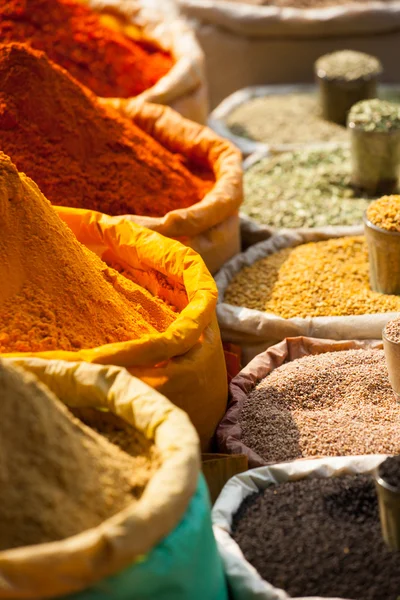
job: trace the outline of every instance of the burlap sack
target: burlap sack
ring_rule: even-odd
[[[168,107],[157,105],[151,103],[135,102],[130,105],[129,116],[135,124],[145,131],[169,150],[181,153],[187,157],[201,158],[211,166],[217,182],[201,201],[188,208],[177,209],[169,212],[162,217],[151,217],[127,214],[125,218],[181,242],[197,251],[201,255],[210,271],[214,273],[228,260],[240,251],[240,229],[238,211],[243,199],[242,175],[242,163],[240,151],[227,141],[220,138],[210,129],[185,119]]]
[[[231,381],[229,388],[229,405],[226,413],[219,425],[216,434],[217,443],[219,452],[231,454],[243,454],[247,456],[249,468],[255,468],[269,464],[263,458],[246,445],[242,439],[242,434],[240,422],[240,412],[245,401],[259,382],[275,369],[279,367],[285,362],[292,361],[305,356],[337,351],[372,348],[383,348],[382,342],[377,340],[366,340],[336,341],[303,337],[297,337],[285,339],[257,356]]]
[[[231,537],[232,518],[246,497],[253,493],[263,490],[270,485],[303,478],[317,478],[338,477],[348,474],[367,473],[372,474],[379,465],[385,459],[386,455],[363,456],[325,458],[277,464],[271,466],[245,472],[230,479],[223,489],[212,511],[214,530],[220,554],[223,560],[232,600],[290,600],[290,596],[283,590],[275,587],[263,579],[256,570],[245,558],[237,543]],[[300,600],[328,600],[317,597],[307,597]],[[331,598],[329,600],[340,600]]]
[[[317,9],[278,8],[273,6],[255,6],[250,4],[217,0],[177,0],[183,15],[189,18],[193,24],[199,41],[205,53],[211,105],[212,110],[228,95],[243,87],[273,83],[309,82],[313,81],[313,63],[322,54],[346,48],[367,52],[378,56],[384,65],[385,81],[398,81],[397,52],[400,39],[400,1],[389,3],[377,1],[357,5],[350,4]]]
[[[381,339],[382,330],[388,321],[398,315],[398,313],[387,313],[337,317],[321,317],[284,319],[271,313],[230,305],[224,302],[225,291],[235,275],[245,266],[249,266],[258,260],[287,247],[294,247],[300,244],[351,235],[362,235],[363,227],[328,227],[321,229],[301,229],[275,234],[265,241],[255,244],[229,261],[216,276],[219,298],[217,309],[217,315],[223,341],[235,343],[242,347],[242,364],[246,365],[252,358],[272,345],[288,337],[303,336],[334,340],[371,339]]]
[[[200,468],[200,461],[198,437],[187,416],[157,392],[121,368],[83,363],[19,358],[10,362],[31,372],[68,406],[107,409],[140,431],[155,444],[161,455],[161,465],[146,487],[141,498],[97,527],[81,533],[66,540],[14,549],[0,552],[0,598],[9,600],[13,598],[52,598],[84,589],[108,576],[115,574],[145,557],[159,541],[178,525],[197,487]]]
[[[172,13],[169,17],[160,8],[155,6],[153,0],[80,0],[105,15],[110,14],[120,20],[123,27],[129,26],[129,33],[153,42],[158,46],[171,53],[175,61],[173,68],[152,87],[135,98],[129,99],[125,104],[128,111],[131,103],[143,100],[171,106],[184,116],[200,123],[206,123],[208,111],[208,101],[205,75],[204,56],[189,25]]]

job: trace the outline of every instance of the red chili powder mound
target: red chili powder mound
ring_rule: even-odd
[[[18,170],[24,172],[35,181],[43,193],[53,204],[90,209],[113,215],[129,214],[163,216],[171,210],[188,207],[201,200],[214,184],[211,171],[204,168],[204,180],[198,175],[199,168],[194,168],[196,174],[192,173],[184,157],[169,151],[128,119],[124,119],[113,110],[100,105],[94,95],[70,76],[65,70],[51,62],[44,54],[19,43],[0,46],[0,150],[11,157]]]
[[[1,0],[0,5],[0,41],[4,43],[14,41],[28,43],[36,49],[45,51],[52,60],[65,68],[75,77],[99,96],[110,97],[127,97],[136,96],[152,86],[172,68],[173,61],[170,55],[152,46],[149,42],[140,43],[103,24],[99,14],[73,0]]]

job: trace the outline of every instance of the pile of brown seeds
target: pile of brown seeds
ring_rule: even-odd
[[[380,62],[376,57],[360,52],[349,50],[343,50],[324,55],[315,62],[315,69],[319,77],[325,77],[328,79],[339,79],[347,81],[353,81],[379,74],[382,70],[382,66]]]
[[[400,343],[400,317],[399,319],[395,319],[387,323],[384,331],[387,339],[395,343]]]
[[[292,597],[316,596],[366,600],[398,600],[400,588],[400,553],[390,551],[382,539],[376,494],[372,477],[367,475],[348,476],[323,479],[313,478],[274,485],[261,492],[247,497],[240,507],[233,520],[233,536],[247,559],[265,580],[277,587],[283,589]]]
[[[225,293],[224,302],[234,305],[272,313],[284,318],[328,316],[342,316],[394,312],[400,311],[400,296],[384,294],[370,290],[368,251],[364,236],[339,238],[304,244],[291,248],[287,248],[268,256],[241,270],[232,280]]]
[[[226,124],[235,135],[242,136],[252,140],[263,142],[274,145],[304,143],[329,142],[340,142],[348,139],[346,128],[322,119],[318,98],[315,94],[305,93],[270,95],[254,98],[240,105],[229,114],[226,120]]]
[[[389,231],[400,232],[400,195],[393,195],[389,196],[384,196],[378,200],[375,201],[370,204],[367,210],[367,217],[370,222],[380,228]]]
[[[272,372],[260,382],[248,396],[241,409],[240,420],[243,442],[267,462],[277,462],[319,455],[331,456],[379,453],[400,453],[400,405],[396,400],[390,384],[383,350],[348,350],[308,356],[287,363]]]

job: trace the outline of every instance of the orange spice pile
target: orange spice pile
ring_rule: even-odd
[[[110,268],[96,255],[78,242],[72,233],[59,217],[33,181],[19,173],[8,157],[0,152],[0,352],[24,352],[28,351],[65,350],[75,351],[84,348],[91,348],[109,343],[136,339],[144,335],[163,331],[175,320],[175,313],[164,302]]]

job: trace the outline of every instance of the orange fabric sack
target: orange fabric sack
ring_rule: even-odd
[[[199,434],[203,450],[208,449],[216,427],[225,412],[227,397],[227,376],[223,350],[215,312],[217,291],[215,283],[200,257],[192,250],[177,242],[126,221],[121,217],[111,218],[96,212],[60,207],[54,207],[61,218],[73,231],[78,240],[103,259],[106,263],[119,262],[134,276],[135,281],[152,293],[159,295],[179,308],[180,314],[164,333],[145,335],[136,340],[104,345],[100,347],[75,352],[61,351],[3,354],[3,357],[24,357],[33,356],[41,358],[115,365],[127,368],[131,374],[139,378],[171,400],[175,404],[187,412]],[[171,286],[162,286],[165,278]]]

